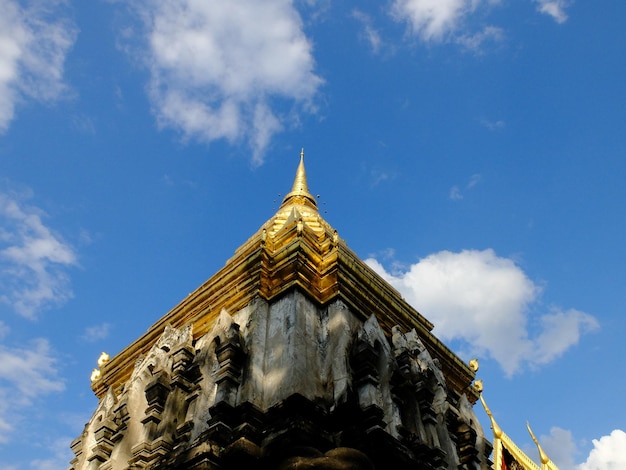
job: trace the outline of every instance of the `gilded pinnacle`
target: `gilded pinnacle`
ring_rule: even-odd
[[[543,466],[547,465],[550,461],[549,457],[547,456],[539,443],[532,430],[528,422],[526,424],[529,432],[533,441],[537,447],[540,455],[540,459]]]
[[[302,203],[311,205],[317,209],[317,204],[315,198],[310,193],[308,187],[304,162],[304,149],[301,150],[300,157],[300,161],[296,173],[295,179],[290,193],[286,195],[282,203],[282,207],[290,203]]]
[[[479,397],[482,404],[487,414],[490,419],[494,436],[498,439],[502,437],[502,431],[498,424],[496,423],[495,419],[492,414],[491,410],[488,407],[484,399],[482,393]]]

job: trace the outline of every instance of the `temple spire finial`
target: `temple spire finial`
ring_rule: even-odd
[[[488,407],[483,397],[482,392],[479,396],[481,402],[491,422],[493,432],[495,437],[499,439],[502,435],[502,431],[501,429],[495,420],[490,409]]]
[[[530,435],[533,441],[537,447],[539,452],[542,468],[547,468],[548,464],[551,462],[549,458],[545,453],[534,434],[528,422],[526,424]]]
[[[300,156],[300,160],[292,188],[290,193],[286,195],[282,203],[283,207],[288,201],[290,202],[307,203],[312,205],[313,207],[317,208],[317,204],[315,198],[310,193],[308,187],[304,162],[304,148],[301,149]]]

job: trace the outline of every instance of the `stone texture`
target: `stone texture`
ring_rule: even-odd
[[[427,469],[488,468],[488,446],[468,398],[449,396],[444,375],[414,330],[406,332],[394,327],[390,341],[373,315],[364,322],[339,300],[322,308],[311,301],[297,287],[271,303],[259,298],[236,313],[221,312],[210,331],[195,340],[190,326],[180,329],[168,326],[146,356],[137,360],[129,382],[118,388],[110,387],[81,436],[71,445],[76,456],[71,469],[182,468],[224,469],[248,467],[285,469],[300,468],[342,469],[391,468],[423,468]]]

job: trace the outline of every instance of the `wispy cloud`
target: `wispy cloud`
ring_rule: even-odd
[[[14,117],[16,104],[25,99],[32,99],[44,102],[50,102],[59,98],[67,90],[63,79],[65,59],[77,36],[77,29],[66,13],[67,2],[63,0],[47,0],[23,2],[12,0],[0,0],[0,133],[7,130],[11,121]]]
[[[456,201],[459,200],[463,199],[463,196],[459,187],[455,185],[450,190],[449,199]]]
[[[541,13],[546,14],[552,17],[557,23],[563,23],[569,18],[565,11],[568,6],[569,6],[570,2],[569,0],[533,0],[538,4],[537,8]]]
[[[66,468],[73,457],[70,447],[73,438],[69,437],[59,437],[54,439],[46,446],[50,454],[50,457],[43,459],[39,459],[31,461],[29,467],[35,470],[57,470],[61,468]]]
[[[358,9],[354,9],[352,12],[352,17],[356,19],[360,23],[362,28],[360,36],[363,39],[369,44],[373,53],[376,54],[380,52],[383,42],[379,31],[373,26],[373,22],[370,16]]]
[[[242,0],[225,2],[218,0],[133,0],[132,4],[145,23],[145,46],[144,59],[151,73],[149,93],[159,125],[180,131],[186,137],[208,142],[221,139],[231,142],[246,141],[252,150],[252,161],[260,165],[273,136],[287,125],[289,113],[296,111],[313,112],[315,108],[313,101],[323,81],[314,71],[315,65],[311,43],[304,33],[301,17],[291,1],[275,0],[264,1]]]
[[[10,433],[14,430],[14,423],[20,419],[19,414],[22,409],[31,405],[33,400],[43,395],[53,392],[61,392],[64,388],[64,383],[57,376],[56,366],[57,360],[54,356],[47,340],[43,339],[32,340],[26,347],[11,348],[0,343],[0,443],[8,441]]]
[[[82,340],[91,343],[96,342],[100,340],[105,339],[110,335],[111,325],[108,323],[103,323],[101,324],[87,327],[81,337]]]
[[[478,174],[473,174],[467,184],[467,189],[470,189],[476,186],[482,179],[482,175]]]
[[[379,169],[372,169],[370,172],[370,187],[374,187],[378,186],[383,183],[395,179],[395,175],[391,172]]]
[[[501,120],[496,120],[480,119],[480,125],[492,131],[497,131],[505,128],[507,126],[506,125],[505,121]]]
[[[459,35],[456,39],[456,42],[471,51],[479,53],[482,52],[486,44],[490,43],[495,44],[499,44],[504,40],[505,36],[504,30],[502,28],[490,25],[475,33],[467,33]]]
[[[525,366],[534,367],[553,361],[578,342],[582,334],[599,328],[597,320],[589,314],[574,309],[564,310],[556,306],[537,318],[530,313],[538,304],[541,288],[528,278],[521,268],[512,260],[497,256],[492,249],[482,251],[468,250],[457,253],[446,251],[433,254],[421,260],[402,273],[390,274],[376,259],[370,259],[366,262],[404,295],[406,299],[435,324],[435,333],[444,341],[460,340],[466,349],[465,353],[493,357],[508,375],[513,375]],[[531,335],[529,324],[531,320],[539,324],[540,331]]]
[[[73,248],[43,223],[44,213],[36,207],[26,205],[20,196],[13,194],[0,192],[0,286],[0,301],[10,306],[18,313],[26,317],[32,318],[45,309],[62,303],[72,297],[67,268],[77,265],[77,257]]]
[[[449,195],[449,199],[456,201],[462,200],[464,197],[463,193],[461,189],[457,184],[451,187]],[[482,176],[479,174],[473,174],[468,181],[465,186],[465,190],[470,190],[474,188],[482,180]]]

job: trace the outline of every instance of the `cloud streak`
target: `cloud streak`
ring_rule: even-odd
[[[537,4],[537,10],[542,13],[550,16],[558,23],[564,23],[568,19],[568,15],[566,14],[565,10],[569,5],[569,0],[534,0]]]
[[[359,22],[362,28],[360,35],[361,38],[369,44],[373,53],[377,54],[380,52],[383,42],[379,32],[373,25],[371,17],[362,11],[355,8],[352,12],[352,17]]]
[[[43,395],[53,392],[61,392],[64,388],[64,384],[57,376],[56,364],[57,360],[53,356],[48,341],[44,339],[35,339],[26,347],[13,348],[0,344],[0,443],[8,441],[10,432],[14,430],[14,423],[20,419],[17,413],[21,409],[31,405],[33,400]]]
[[[498,43],[504,39],[505,35],[503,28],[492,25],[482,25],[477,27],[478,13],[490,7],[501,3],[501,0],[393,0],[390,10],[391,15],[397,22],[406,24],[408,36],[416,38],[425,43],[432,44],[450,42],[456,43],[472,51],[479,52],[485,43],[491,42]],[[569,0],[532,0],[536,5],[538,12],[551,16],[557,23],[564,23],[568,18],[565,11],[569,4]]]
[[[37,208],[23,204],[19,198],[7,193],[0,193],[0,285],[0,302],[8,305],[23,317],[34,318],[40,312],[47,308],[61,304],[73,296],[66,269],[78,265],[77,257],[73,248],[43,223],[42,218],[44,214]]]
[[[500,40],[502,35],[502,29],[492,26],[486,26],[479,32],[472,35],[465,32],[469,18],[480,9],[487,6],[499,3],[499,0],[394,0],[390,12],[392,16],[396,21],[407,24],[409,35],[416,37],[427,43],[439,43],[449,41],[458,42],[470,49],[477,49],[485,40]]]
[[[0,0],[0,134],[6,131],[15,115],[15,108],[19,102],[29,99],[41,102],[51,102],[61,97],[67,88],[63,79],[65,59],[77,36],[77,28],[64,14],[67,1],[61,0],[46,0],[23,2],[12,0]]]
[[[537,318],[530,316],[531,309],[537,304],[541,291],[512,260],[497,256],[493,250],[467,250],[457,253],[443,251],[426,257],[403,272],[389,273],[376,259],[368,259],[367,263],[393,286],[401,292],[407,300],[435,324],[435,333],[444,341],[460,340],[469,354],[493,357],[509,376],[519,372],[524,366],[535,367],[553,361],[578,342],[581,335],[598,328],[598,322],[593,316],[575,309],[565,310],[555,307]],[[529,325],[531,321],[539,325],[539,331],[531,335]]]
[[[457,184],[451,187],[449,194],[449,199],[454,201],[458,201],[463,199],[464,197],[463,193],[461,189]],[[475,186],[481,182],[482,178],[481,174],[473,174],[465,186],[466,191],[472,190]]]
[[[81,335],[81,339],[86,342],[93,343],[105,339],[109,336],[111,330],[111,326],[108,322],[96,325],[90,326],[85,328],[83,335]]]
[[[251,149],[253,162],[260,165],[273,136],[288,124],[288,114],[295,111],[314,112],[313,101],[323,81],[314,71],[315,65],[310,42],[304,33],[301,18],[291,1],[273,0],[260,3],[252,0],[223,1],[215,0],[134,0],[133,6],[144,22],[146,43],[145,60],[151,75],[148,91],[159,126],[175,129],[185,137],[207,142],[224,139],[231,143],[246,141]]]

